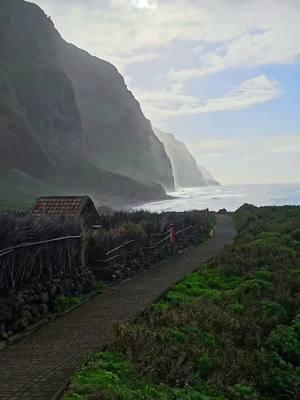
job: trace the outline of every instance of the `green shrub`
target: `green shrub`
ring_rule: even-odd
[[[58,313],[62,313],[71,308],[81,303],[83,299],[83,296],[75,297],[68,297],[61,295],[56,298],[54,305],[54,311]]]
[[[155,313],[160,314],[169,309],[171,305],[165,302],[161,302],[159,303],[155,303],[151,304],[148,308],[148,312],[149,311],[155,314]]]
[[[221,255],[202,267],[198,272],[192,273],[166,293],[160,301],[148,307],[136,321],[118,326],[108,347],[110,356],[101,356],[101,362],[95,369],[92,363],[87,366],[87,373],[101,373],[102,384],[90,390],[89,395],[71,398],[73,400],[94,395],[104,399],[139,400],[278,400],[282,399],[293,400],[300,398],[300,298],[299,294],[300,280],[299,243],[300,207],[256,207],[245,205],[233,215],[240,233],[233,243],[225,248]],[[74,393],[79,396],[83,387],[83,381]],[[91,389],[92,378],[84,386]]]
[[[210,348],[212,348],[216,347],[216,339],[214,335],[212,333],[205,330],[201,328],[194,324],[187,324],[182,327],[183,334],[184,333],[188,338],[193,339],[198,343],[199,347],[202,346]]]
[[[245,310],[245,306],[241,304],[236,302],[237,303],[234,303],[229,305],[229,309],[235,314],[239,315],[243,314]]]
[[[105,284],[104,283],[100,281],[96,281],[95,287],[95,291],[97,294],[101,294],[103,291],[105,287]]]
[[[142,243],[146,240],[147,236],[142,226],[131,222],[126,222],[128,223],[123,224],[116,230],[116,234],[120,235],[122,238],[130,240],[135,240]]]
[[[214,364],[209,354],[205,353],[195,360],[196,367],[198,370],[199,375],[203,378],[207,378],[207,377],[214,367]]]
[[[282,358],[288,362],[290,362],[296,366],[300,365],[300,315],[295,318],[295,319],[289,327],[284,325],[280,326],[271,332],[266,343],[267,344],[267,348],[279,354]]]
[[[264,301],[261,306],[262,310],[262,314],[265,319],[275,320],[278,323],[283,323],[287,318],[287,313],[283,306],[273,301]]]
[[[226,276],[215,270],[210,270],[205,267],[201,271],[191,274],[178,284],[166,294],[164,300],[172,306],[176,306],[191,303],[202,298],[210,298],[216,301],[219,301],[224,293],[238,287],[242,281],[242,277],[230,276]]]
[[[133,365],[129,362],[121,354],[105,352],[94,355],[90,362],[77,373],[71,380],[71,389],[63,399],[68,400],[100,399],[107,400],[224,400],[222,396],[216,395],[210,396],[199,392],[191,387],[187,387],[183,389],[175,389],[162,384],[154,384],[140,377],[134,369]]]
[[[186,342],[187,338],[187,337],[184,332],[181,331],[177,329],[172,328],[174,329],[168,329],[166,332],[166,336],[177,341],[177,342],[182,344]]]
[[[279,395],[283,398],[287,398],[293,400],[297,398],[297,392],[299,396],[300,378],[300,367],[294,367],[291,363],[284,360],[278,353],[274,352],[264,352],[265,369],[265,373],[263,375],[263,379],[259,382],[262,387],[263,391],[267,393],[271,396]]]
[[[251,387],[243,384],[236,384],[230,389],[230,393],[233,400],[257,400],[258,398],[256,391]]]
[[[296,242],[300,242],[300,228],[298,228],[291,232],[291,237],[292,239],[298,241]]]
[[[272,273],[266,268],[263,269],[259,270],[254,273],[254,278],[261,281],[265,281],[269,282],[271,279]]]

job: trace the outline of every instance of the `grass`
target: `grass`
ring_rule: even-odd
[[[300,242],[299,238],[300,218],[300,207],[266,207],[258,208],[246,205],[239,210],[233,216],[239,231],[238,237],[233,244],[225,248],[222,254],[210,263],[202,266],[198,272],[191,274],[175,286],[161,299],[148,307],[136,321],[116,326],[114,334],[104,353],[98,354],[73,377],[66,399],[143,400],[161,399],[170,400],[295,400],[300,398]]]
[[[81,296],[72,297],[61,295],[57,297],[54,304],[54,312],[60,314],[75,306],[79,304],[83,301],[85,296],[81,295]]]
[[[103,291],[106,285],[101,281],[96,281],[95,288],[94,290],[96,294],[101,294]]]
[[[104,352],[95,355],[89,362],[87,366],[83,367],[73,378],[71,384],[72,392],[66,395],[65,400],[103,399],[122,400],[142,400],[146,399],[153,400],[222,400],[222,397],[199,395],[193,388],[189,387],[182,389],[175,389],[163,384],[154,384],[145,379],[138,377],[132,364],[126,360],[124,356],[117,353]]]
[[[54,312],[61,314],[75,306],[80,304],[85,300],[86,296],[87,295],[73,296],[67,296],[61,295],[56,298],[54,305]],[[105,284],[101,281],[97,281],[94,289],[94,293],[98,294],[102,294],[104,287],[105,289]]]
[[[178,284],[165,295],[163,303],[169,306],[173,306],[191,303],[197,301],[201,298],[212,298],[216,300],[220,300],[224,291],[233,289],[237,287],[241,284],[242,278],[234,276],[224,277],[218,272],[210,269],[206,266],[202,266],[203,270],[191,274]]]

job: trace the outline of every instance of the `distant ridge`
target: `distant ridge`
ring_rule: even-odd
[[[199,164],[198,163],[198,167],[200,171],[201,171],[208,186],[221,186],[221,183],[217,181],[211,173],[203,166]]]
[[[175,186],[183,188],[186,187],[192,187],[211,186],[220,185],[204,167],[198,166],[195,159],[184,143],[176,139],[172,133],[166,133],[154,127],[154,132],[164,145],[171,162],[173,170],[175,182]]]

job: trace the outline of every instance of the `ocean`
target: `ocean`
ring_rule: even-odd
[[[257,206],[276,205],[274,206],[289,205],[300,205],[300,183],[298,184],[253,184],[225,185],[216,187],[185,188],[168,194],[177,198],[157,202],[147,203],[135,208],[158,212],[163,211],[184,211],[194,209],[208,209],[215,211],[224,208],[228,211],[234,211],[246,202]]]

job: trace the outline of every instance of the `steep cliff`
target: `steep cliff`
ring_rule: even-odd
[[[57,47],[57,55],[65,72],[73,84],[79,111],[82,119],[84,148],[87,155],[97,166],[138,179],[158,182],[168,189],[174,189],[174,180],[171,165],[164,148],[153,132],[151,124],[144,116],[138,103],[131,92],[127,88],[123,78],[114,66],[89,54],[82,50],[61,40]]]
[[[198,167],[200,171],[201,171],[208,186],[221,186],[220,182],[218,182],[210,172],[203,166],[199,164],[198,163]]]
[[[55,41],[59,36],[55,31],[52,23],[37,6],[20,0],[1,0],[0,25],[0,69],[2,78],[10,92],[10,99],[4,97],[0,100],[21,118],[29,128],[32,134],[40,143],[48,157],[55,165],[63,160],[67,156],[81,153],[81,120],[76,104],[72,84],[55,60]]]
[[[184,143],[177,140],[173,134],[164,132],[155,128],[155,133],[164,145],[167,153],[171,161],[175,180],[175,185],[178,187],[198,187],[219,184],[204,167],[199,168],[195,159]]]
[[[99,202],[103,200],[112,203],[126,203],[159,199],[165,197],[165,193],[160,184],[168,188],[173,188],[173,177],[170,162],[161,143],[157,139],[153,132],[150,124],[143,115],[138,104],[131,93],[127,89],[123,79],[113,66],[88,54],[65,42],[56,30],[52,22],[37,5],[20,0],[0,0],[0,173],[5,182],[10,177],[8,188],[13,189],[15,176],[17,185],[24,176],[38,178],[41,186],[35,181],[33,197],[45,188],[44,183],[51,191],[65,193],[67,187],[71,194],[75,191],[96,196]],[[0,196],[10,197],[9,191],[2,188]],[[9,170],[20,171],[20,173],[7,174]]]
[[[31,134],[29,130],[22,120],[17,114],[6,108],[0,103],[0,128],[1,144],[0,149],[0,171],[5,171],[16,168],[21,170],[33,176],[40,177],[51,167],[50,163],[39,144]]]
[[[164,145],[171,162],[173,170],[175,181],[175,187],[195,187],[206,186],[205,179],[200,171],[194,158],[184,143],[181,142],[176,139],[173,134],[163,132],[155,128],[155,133]]]

